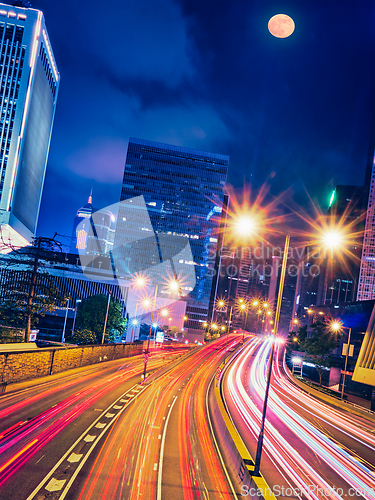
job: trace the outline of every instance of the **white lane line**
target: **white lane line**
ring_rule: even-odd
[[[107,424],[98,422],[95,426],[95,428],[101,429],[105,427]]]
[[[42,456],[35,464],[37,464],[42,460],[45,455],[44,453]]]
[[[111,421],[93,443],[73,474],[59,498],[60,500],[64,500],[69,490],[76,478],[82,468],[94,449],[96,445],[100,440],[106,431],[107,432],[108,428],[113,425],[113,424],[124,411],[127,407],[125,405],[118,413],[116,417]],[[148,386],[145,386],[144,390],[146,390]]]
[[[118,405],[114,405],[113,408],[114,410],[118,410],[122,408],[124,406],[120,405],[122,406]]]
[[[166,433],[171,412],[175,403],[177,399],[177,396],[174,396],[174,399],[169,410],[165,424],[163,432],[160,452],[159,465],[158,477],[157,494],[157,500],[162,500],[161,488],[162,484],[162,475],[163,459],[165,443]]]
[[[211,420],[209,408],[208,397],[210,389],[211,386],[214,379],[214,377],[213,377],[210,382],[207,388],[206,393],[206,413],[208,418],[208,422],[211,430],[211,435],[213,439],[216,449],[218,455],[223,469],[225,473],[227,479],[234,498],[238,498],[228,472],[223,459],[218,443],[216,439]]]
[[[113,418],[115,414],[113,413],[106,413],[105,416],[107,418]]]
[[[51,470],[44,478],[27,498],[26,500],[32,500],[38,492],[44,485],[48,480],[54,473],[66,458],[74,449],[78,444],[89,432],[93,427],[98,425],[99,421],[102,417],[101,414],[79,437],[72,445],[62,457]],[[110,404],[105,411],[105,412],[109,411],[112,407],[114,403]],[[127,393],[126,393],[121,396],[123,399]],[[118,413],[120,413],[126,408],[124,408]],[[109,424],[104,424],[105,428]],[[116,404],[119,401],[115,401]]]
[[[154,469],[156,472],[158,465],[157,463],[154,463]]]

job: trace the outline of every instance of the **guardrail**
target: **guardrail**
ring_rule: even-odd
[[[285,356],[284,354],[283,364],[285,372],[291,382],[305,392],[314,397],[324,402],[348,411],[353,414],[364,417],[373,422],[375,422],[375,412],[371,410],[355,404],[349,401],[345,401],[331,395],[326,394],[318,389],[313,388],[309,385],[305,384],[302,380],[297,378],[293,376],[285,361]]]

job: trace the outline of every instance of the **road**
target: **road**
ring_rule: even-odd
[[[327,405],[310,396],[294,385],[287,376],[281,353],[283,348],[278,345],[276,361],[273,366],[273,375],[269,397],[264,444],[261,466],[261,472],[278,498],[322,499],[327,498],[364,498],[373,500],[375,496],[375,426],[371,422],[342,410]],[[267,361],[270,349],[270,341],[262,341],[254,337],[232,365],[223,379],[226,404],[236,426],[253,457],[255,455],[266,381]]]
[[[22,500],[41,499],[158,499],[228,499],[234,497],[233,489],[223,468],[213,441],[205,407],[207,387],[224,356],[226,339],[221,340],[200,348],[157,371],[163,364],[163,354],[153,354],[149,361],[149,371],[156,371],[148,380],[149,384],[139,385],[140,375],[143,368],[143,358],[129,358],[87,368],[78,372],[63,374],[42,384],[4,395],[0,399],[0,498]],[[240,338],[232,338],[230,346],[238,343]]]

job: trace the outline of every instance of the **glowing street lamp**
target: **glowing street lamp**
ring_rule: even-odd
[[[298,318],[294,318],[292,321],[293,325],[293,330],[294,328],[296,333],[297,332],[297,328],[299,324],[299,322]]]
[[[272,373],[272,368],[276,342],[272,342],[268,366],[268,373],[265,392],[262,417],[258,440],[253,475],[257,476],[259,475],[260,465],[263,443],[265,422],[269,391]],[[287,233],[285,241],[282,265],[281,269],[278,295],[274,323],[273,336],[277,336],[280,314],[285,278],[287,261],[287,256],[289,247],[290,235]]]
[[[348,359],[350,346],[351,333],[351,329],[352,328],[343,326],[343,324],[339,321],[333,321],[330,325],[330,329],[335,332],[339,332],[343,329],[347,329],[348,331],[348,342],[345,351],[345,361],[343,378],[341,392],[341,400],[343,399],[344,395],[345,381],[347,366]]]

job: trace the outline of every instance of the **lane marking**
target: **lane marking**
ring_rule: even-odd
[[[105,416],[107,418],[111,418],[115,416],[115,414],[113,413],[106,413]]]
[[[59,491],[62,489],[66,481],[67,480],[58,480],[54,478],[52,478],[46,487],[46,490],[50,492]]]
[[[124,406],[120,405],[122,406],[118,405],[117,405],[113,406],[113,408],[114,410],[118,410],[122,408]]]
[[[35,464],[37,464],[42,460],[45,455],[44,453],[42,456]]]
[[[29,496],[28,496],[26,500],[32,500],[36,495],[43,487],[66,458],[68,456],[72,453],[75,447],[80,443],[93,427],[100,426],[99,428],[106,427],[99,436],[98,441],[101,437],[107,430],[113,421],[108,424],[100,424],[99,420],[103,417],[100,415],[78,438],[50,471],[42,480]],[[117,403],[119,399],[125,397],[132,388],[130,388],[127,392],[120,396],[120,398],[110,405],[107,408],[103,413],[107,412],[111,409],[113,405]],[[126,405],[119,411],[118,416],[126,409]],[[89,452],[83,460],[80,465],[82,465],[87,457],[91,453],[89,449]],[[36,438],[28,447],[29,447],[38,441]],[[16,459],[18,455],[12,458],[12,461]],[[26,450],[22,449],[20,453]],[[5,468],[6,466],[9,464],[5,464]]]
[[[157,469],[158,464],[156,463],[154,463],[154,470],[158,470]]]
[[[95,436],[93,436],[88,434],[88,435],[85,436],[84,441],[86,442],[90,442],[95,441],[93,440],[97,437]]]
[[[158,475],[157,494],[157,500],[162,500],[161,485],[162,487],[162,477],[163,459],[165,443],[166,433],[172,409],[177,399],[177,396],[174,396],[174,399],[170,407],[165,424],[163,432],[161,446],[160,450],[159,467]]]
[[[95,428],[99,428],[100,429],[104,428],[107,424],[98,422],[95,426]]]
[[[211,420],[209,408],[208,397],[210,389],[210,388],[215,377],[213,377],[210,382],[207,388],[206,395],[206,413],[208,418],[208,422],[211,430],[211,436],[213,439],[216,449],[218,455],[223,469],[225,473],[228,483],[232,491],[233,496],[236,500],[237,499],[237,495],[231,480],[223,459],[218,443],[216,439],[214,431]]]
[[[82,458],[83,454],[79,454],[73,453],[68,457],[67,461],[71,463],[80,462],[78,461]],[[92,436],[93,438],[95,437],[93,436]]]

